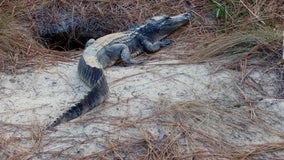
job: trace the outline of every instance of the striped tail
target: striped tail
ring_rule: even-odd
[[[79,75],[82,80],[89,86],[92,88],[84,98],[80,100],[81,101],[60,116],[51,124],[47,127],[49,129],[54,127],[62,123],[62,122],[66,122],[76,118],[85,113],[91,110],[107,99],[109,90],[107,82],[102,69],[91,67],[87,65],[83,57],[81,57],[79,62],[78,69]]]

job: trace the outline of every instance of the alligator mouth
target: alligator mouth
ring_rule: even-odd
[[[173,31],[182,26],[186,24],[191,19],[191,15],[189,13],[185,13],[183,14],[182,14],[175,16],[170,17],[170,19],[168,19],[165,23],[161,24],[160,29],[161,31],[168,32]]]
[[[183,13],[185,14],[181,14],[176,16],[172,16],[171,18],[172,22],[171,20],[170,23],[180,25],[178,26],[183,25],[186,23],[191,19],[191,15],[188,13]]]
[[[171,34],[171,33],[179,28],[184,25],[188,23],[191,18],[191,15],[188,13],[183,13],[185,14],[176,15],[178,16],[173,16],[171,17],[161,24],[160,23],[158,34],[155,36],[154,34],[153,39],[156,40],[160,40],[166,37]]]

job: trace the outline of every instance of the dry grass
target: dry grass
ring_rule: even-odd
[[[280,61],[281,55],[281,51],[282,31],[278,30],[265,29],[263,30],[254,30],[246,32],[235,32],[231,34],[222,34],[213,39],[202,46],[201,49],[196,52],[190,57],[189,61],[193,62],[197,61],[198,62],[210,60],[212,61],[217,58],[219,59],[233,55],[237,55],[241,58],[254,57],[262,57],[265,53],[268,57],[268,54],[276,59]]]
[[[250,109],[236,110],[215,106],[209,106],[199,102],[186,102],[168,107],[142,119],[128,120],[122,125],[113,120],[112,124],[119,129],[112,132],[104,132],[105,137],[115,136],[118,131],[133,129],[141,136],[133,136],[118,135],[123,138],[111,141],[105,140],[104,149],[100,152],[82,156],[70,153],[70,145],[58,151],[43,150],[54,141],[64,144],[95,142],[98,138],[90,136],[78,141],[79,137],[54,136],[41,130],[38,126],[21,126],[0,122],[0,159],[31,159],[35,158],[90,159],[122,159],[126,156],[131,159],[243,159],[273,158],[277,153],[283,152],[284,148],[283,133],[271,127],[263,118],[268,118],[276,122],[284,118],[259,110]],[[94,1],[54,0],[45,1],[35,0],[5,0],[0,2],[0,50],[1,72],[18,73],[18,69],[29,67],[42,67],[55,64],[59,61],[72,61],[81,53],[75,51],[61,52],[48,49],[42,45],[38,36],[34,31],[35,26],[30,11],[41,5],[46,4],[53,6],[60,6],[64,8],[73,8],[75,13],[87,18],[94,15],[105,20],[108,31],[126,30],[135,22],[139,24],[149,17],[162,13],[173,14],[184,12],[184,1],[161,0],[157,1],[140,0],[136,1]],[[283,60],[280,60],[282,48],[281,30],[283,30],[284,12],[284,5],[278,0],[267,0],[259,1],[255,4],[242,1],[234,6],[236,10],[246,9],[249,14],[237,20],[231,19],[224,22],[218,19],[216,23],[208,23],[206,14],[210,11],[206,1],[191,0],[193,4],[197,6],[193,13],[196,19],[192,22],[190,26],[181,31],[182,35],[178,34],[173,35],[177,43],[186,44],[183,50],[185,58],[184,63],[208,62],[212,59],[235,55],[234,61],[223,63],[226,68],[247,68],[238,66],[240,61],[251,60],[249,64],[253,64],[258,67],[277,68],[283,73]],[[259,131],[279,139],[278,141],[256,144],[241,144],[225,136],[232,134],[228,131],[235,131],[241,137],[249,138]],[[151,124],[160,126],[164,129],[156,138],[144,127]],[[253,58],[260,58],[265,61],[254,62]],[[195,51],[189,54],[189,50],[195,45]],[[206,43],[198,43],[206,40]],[[124,116],[119,118],[126,119]]]

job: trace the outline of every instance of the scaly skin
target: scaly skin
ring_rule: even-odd
[[[125,64],[140,64],[144,61],[131,59],[133,54],[135,56],[144,51],[150,53],[155,52],[172,43],[172,40],[167,39],[165,40],[161,40],[188,22],[191,17],[188,13],[183,14],[171,17],[167,16],[160,16],[154,17],[147,21],[145,24],[128,31],[110,34],[96,40],[91,39],[86,43],[86,47],[79,61],[78,68],[78,72],[81,80],[91,88],[91,91],[78,103],[65,112],[47,127],[52,128],[64,122],[74,119],[91,110],[108,98],[109,91],[106,79],[103,73],[103,69],[114,64],[117,60],[121,59]]]

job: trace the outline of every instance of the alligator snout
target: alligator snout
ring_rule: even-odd
[[[190,13],[185,13],[181,15],[187,19],[191,19],[191,17],[192,17]]]
[[[188,13],[184,13],[183,16],[188,17],[191,15]]]
[[[192,18],[191,14],[186,12],[187,13],[180,14],[176,16],[171,17],[174,22],[174,23],[179,22],[187,21],[191,19]]]

